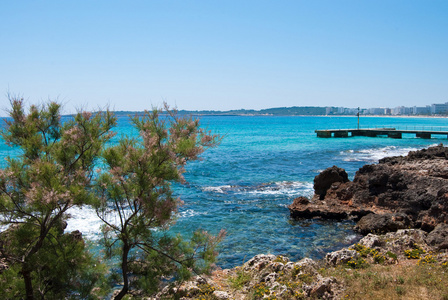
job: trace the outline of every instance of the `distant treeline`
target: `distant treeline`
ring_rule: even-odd
[[[303,115],[326,115],[326,107],[320,107],[304,106],[302,107],[285,107],[273,108],[258,110],[249,110],[243,109],[226,111],[204,110],[197,110],[193,111],[185,110],[179,110],[179,114],[204,115],[269,115],[280,116]],[[118,114],[134,115],[140,112],[120,111],[115,112]]]

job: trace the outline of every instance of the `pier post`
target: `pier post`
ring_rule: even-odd
[[[417,132],[416,135],[416,137],[426,139],[431,139],[431,135],[432,134],[428,133]]]
[[[365,135],[362,130],[356,129],[351,131],[351,135],[352,137],[359,136],[363,136]]]
[[[365,136],[370,137],[376,137],[378,134],[378,132],[369,130],[368,129],[365,133]]]
[[[335,131],[334,133],[334,137],[348,137],[348,131]]]
[[[316,130],[317,136],[317,137],[326,138],[331,138],[332,136],[332,135],[331,131],[323,130]]]
[[[402,137],[402,133],[400,132],[388,132],[388,137],[390,138],[401,139]]]

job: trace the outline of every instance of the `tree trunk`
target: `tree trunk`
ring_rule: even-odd
[[[21,272],[24,279],[25,288],[26,294],[26,299],[28,300],[32,300],[34,299],[32,283],[31,272],[27,267],[25,264],[23,267],[22,265],[22,270]]]
[[[122,262],[121,266],[123,281],[123,286],[121,290],[114,299],[119,300],[123,298],[128,292],[129,288],[128,267],[128,254],[130,250],[131,246],[126,243],[123,245]]]
[[[46,227],[42,225],[39,239],[36,243],[26,255],[24,260],[22,263],[22,269],[21,273],[24,279],[25,288],[26,294],[26,299],[28,300],[32,300],[34,299],[32,282],[31,271],[32,273],[32,266],[30,267],[28,262],[32,256],[40,250],[43,244],[43,241],[50,230]]]

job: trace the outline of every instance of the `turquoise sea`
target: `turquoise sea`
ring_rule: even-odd
[[[295,260],[305,257],[320,258],[327,252],[355,242],[359,237],[352,229],[354,223],[316,220],[291,220],[287,206],[298,196],[311,196],[313,192],[313,179],[321,171],[334,165],[344,168],[352,179],[357,169],[365,164],[376,163],[384,156],[405,155],[409,151],[447,142],[447,136],[435,136],[427,140],[404,135],[402,139],[358,137],[342,138],[317,138],[314,129],[357,128],[357,117],[247,116],[208,116],[200,118],[202,126],[225,136],[219,147],[207,150],[199,161],[188,164],[186,177],[188,185],[175,185],[176,192],[185,203],[180,209],[172,231],[187,235],[199,227],[215,234],[225,228],[227,235],[220,248],[218,265],[224,268],[235,267],[259,253],[283,254]],[[425,128],[435,130],[448,130],[448,118],[361,117],[360,127],[393,127],[401,129]],[[72,218],[69,222],[68,230],[79,230],[88,238],[95,241],[98,237],[100,223],[91,209],[71,209]],[[118,134],[135,134],[127,117],[120,117],[117,129]],[[0,160],[9,155],[14,155],[14,151],[2,143],[0,147]]]

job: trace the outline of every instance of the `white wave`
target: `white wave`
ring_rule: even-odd
[[[280,181],[282,182],[267,183],[259,185],[253,186],[236,186],[226,185],[214,187],[207,187],[203,188],[203,191],[207,191],[226,194],[230,193],[238,195],[250,194],[253,195],[296,195],[299,193],[307,193],[311,194],[313,190],[313,184],[309,182]]]
[[[375,162],[385,157],[394,156],[400,156],[407,155],[411,151],[417,150],[417,148],[404,148],[393,146],[387,146],[387,147],[368,149],[346,151],[339,153],[343,156],[347,156],[342,160],[347,161],[368,161]]]
[[[95,211],[92,207],[86,206],[82,208],[76,207],[71,208],[66,212],[71,216],[67,221],[67,227],[64,231],[69,232],[79,230],[82,234],[84,238],[95,241],[101,238],[101,226],[105,224],[100,220]],[[118,214],[111,213],[107,217],[108,222],[112,224],[118,225],[120,223]],[[126,211],[125,213],[130,213],[130,211]]]
[[[77,207],[73,207],[68,210],[68,212],[72,217],[68,219],[67,224],[66,232],[78,230],[82,233],[85,238],[92,240],[96,240],[100,238],[101,229],[102,221],[98,217],[94,209],[90,207],[85,207],[81,208]]]
[[[205,187],[201,190],[205,191],[210,192],[223,193],[227,193],[225,192],[229,190],[233,187],[230,185],[222,185],[224,186],[210,187]]]
[[[296,195],[300,192],[301,193],[309,191],[313,191],[313,184],[309,182],[299,182],[281,181],[283,182],[278,182],[271,184],[261,186],[256,188],[252,190],[247,191],[248,194],[267,195]]]
[[[359,240],[359,235],[355,234],[351,234],[347,235],[344,239],[344,242],[349,243],[357,240],[358,238]]]
[[[184,211],[182,211],[178,213],[179,217],[184,218],[188,218],[199,215],[205,215],[209,213],[205,212],[199,212],[195,211],[192,209],[188,209]]]
[[[8,230],[9,225],[0,225],[0,233],[6,230],[7,228]]]
[[[67,226],[64,232],[71,232],[77,230],[81,232],[84,238],[91,240],[98,240],[100,237],[102,221],[97,217],[95,210],[87,206],[83,208],[75,207],[70,208],[67,212],[71,217],[67,220]],[[2,225],[0,228],[0,232],[6,230],[10,225]]]

